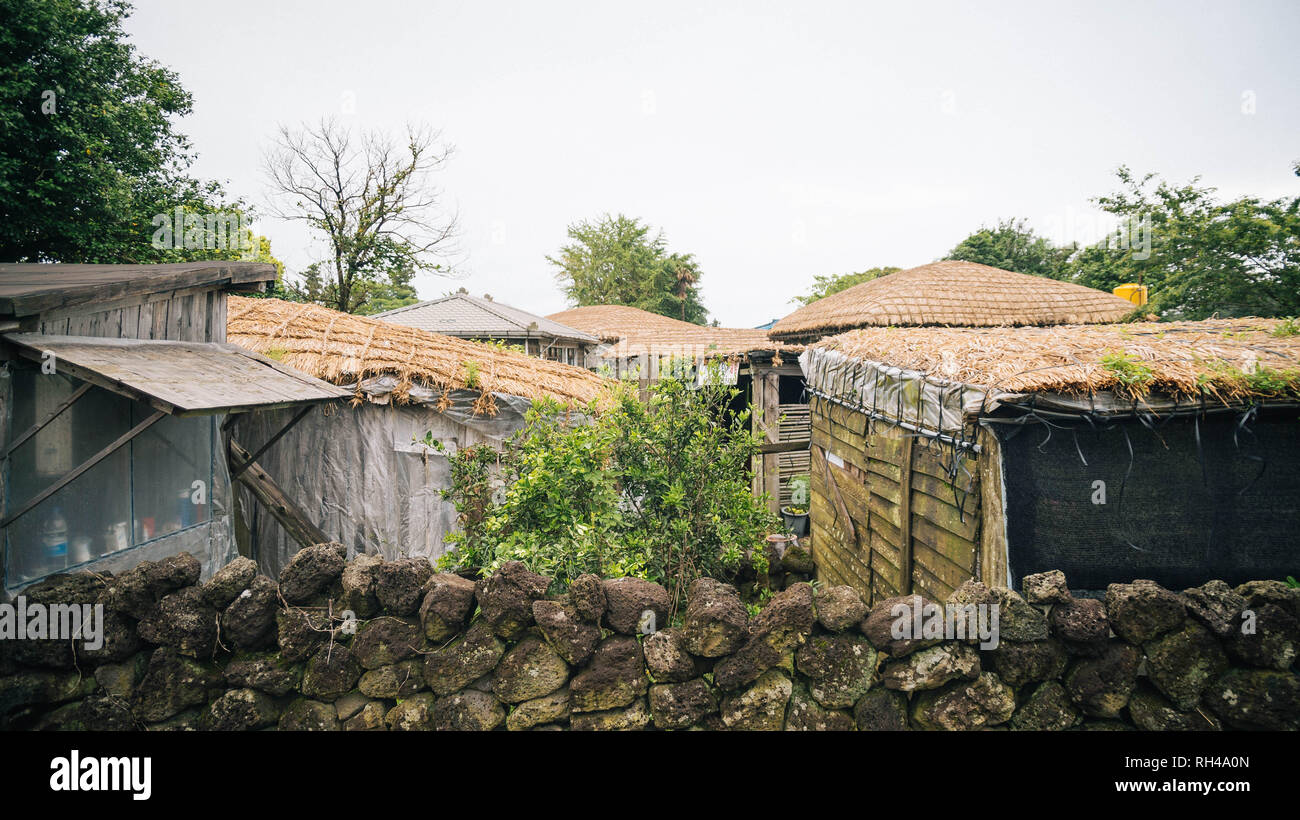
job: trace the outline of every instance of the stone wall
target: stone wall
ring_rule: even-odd
[[[1219,581],[1177,594],[1144,580],[1110,586],[1104,600],[1072,597],[1060,572],[1029,577],[1022,595],[969,581],[950,596],[957,604],[998,604],[1000,645],[983,651],[973,640],[894,637],[894,604],[914,602],[915,596],[891,599],[869,609],[852,588],[791,584],[752,618],[733,587],[707,579],[694,583],[680,615],[669,624],[670,597],[662,587],[636,579],[578,578],[564,596],[547,596],[548,580],[514,563],[479,581],[434,572],[424,559],[345,558],[342,546],[322,544],[299,552],[275,581],[256,574],[255,563],[240,558],[200,585],[198,561],[186,553],[113,576],[63,575],[24,590],[26,603],[103,603],[106,641],[96,652],[66,641],[0,640],[0,729],[412,730],[641,729],[895,730],[900,729],[1296,729],[1300,724],[1300,681],[1293,666],[1300,641],[1300,591],[1266,580],[1231,589]]]

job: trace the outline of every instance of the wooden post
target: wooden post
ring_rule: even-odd
[[[902,442],[902,453],[900,461],[900,502],[899,506],[900,524],[900,594],[905,595],[911,594],[913,587],[913,564],[911,507],[913,447],[914,439],[911,435],[904,435]]]
[[[236,469],[245,468],[238,476],[238,481],[248,487],[254,495],[283,527],[289,536],[304,547],[327,542],[332,540],[310,520],[304,510],[285,494],[259,464],[249,462],[251,454],[231,438],[229,443],[232,467]]]
[[[981,498],[980,547],[979,568],[981,581],[991,587],[1003,587],[1007,586],[1008,564],[1003,467],[1000,443],[994,433],[989,428],[981,428],[979,432],[980,452],[978,458]]]

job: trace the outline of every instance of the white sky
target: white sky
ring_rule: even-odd
[[[218,5],[140,0],[127,28],[142,53],[174,69],[195,98],[195,111],[180,124],[200,155],[194,173],[227,181],[228,191],[261,205],[267,193],[259,162],[277,127],[341,113],[345,94],[355,99],[355,112],[343,120],[360,128],[400,129],[406,120],[428,122],[458,149],[440,182],[462,222],[463,279],[418,279],[423,299],[463,286],[542,315],[567,307],[545,258],[566,242],[566,225],[608,211],[638,216],[665,231],[671,250],[694,253],[702,266],[704,304],[726,326],[753,326],[788,313],[815,276],[883,265],[914,266],[939,258],[967,234],[1002,217],[1021,216],[1057,241],[1094,239],[1106,225],[1087,200],[1115,189],[1113,171],[1120,163],[1182,183],[1196,175],[1225,195],[1294,196],[1300,188],[1289,167],[1300,155],[1300,2],[1016,3],[628,3],[295,2],[228,0]],[[319,250],[300,227],[263,218],[258,227],[293,272],[305,267]]]

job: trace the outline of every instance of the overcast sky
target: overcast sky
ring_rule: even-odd
[[[1018,215],[1057,241],[1094,239],[1106,227],[1088,199],[1115,190],[1113,171],[1120,163],[1182,183],[1197,175],[1225,195],[1294,196],[1300,188],[1288,167],[1300,157],[1300,2],[1192,3],[679,3],[516,3],[230,0],[217,4],[140,0],[127,28],[142,53],[172,68],[195,97],[194,113],[181,124],[200,156],[193,171],[258,204],[267,196],[259,161],[278,125],[338,115],[357,128],[401,129],[406,120],[435,125],[457,149],[440,182],[462,221],[462,279],[417,279],[423,299],[463,286],[543,315],[567,307],[546,258],[566,242],[566,225],[612,211],[634,216],[664,230],[671,250],[694,253],[702,267],[704,304],[726,326],[753,326],[788,313],[815,276],[887,265],[909,267],[938,259],[972,230]],[[301,228],[263,218],[258,227],[293,272],[306,266],[320,249]]]

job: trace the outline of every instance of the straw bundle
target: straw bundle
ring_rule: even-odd
[[[971,327],[1113,323],[1131,312],[1135,305],[1112,294],[1057,280],[1011,272],[980,264],[960,261],[940,261],[867,281],[812,303],[783,318],[769,333],[775,339],[803,339],[866,326],[967,326]]]
[[[771,340],[765,330],[720,328],[696,325],[631,307],[616,305],[581,306],[553,314],[547,318],[593,335],[613,345],[601,354],[606,358],[633,356],[645,352],[668,354],[672,352],[695,352],[702,355],[739,356],[758,351],[797,352],[803,348]]]
[[[586,370],[486,345],[373,319],[342,313],[315,305],[231,295],[228,302],[227,341],[275,359],[311,375],[334,384],[350,385],[375,376],[392,375],[400,379],[396,396],[400,402],[413,385],[445,393],[462,388],[478,389],[485,397],[495,392],[533,399],[550,398],[574,406],[605,400],[611,382]],[[486,400],[475,407],[489,413],[493,404]]]
[[[1190,322],[1063,326],[1050,328],[863,328],[823,340],[815,347],[837,350],[847,356],[929,374],[946,380],[1009,392],[1053,392],[1079,395],[1108,390],[1135,397],[1151,390],[1177,397],[1210,397],[1229,404],[1258,398],[1300,398],[1300,335],[1272,335],[1283,322],[1275,319],[1225,319]]]

